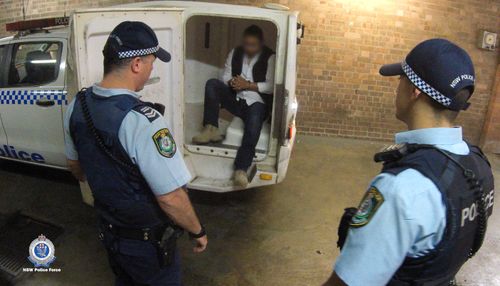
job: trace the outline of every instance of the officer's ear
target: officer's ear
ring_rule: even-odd
[[[421,92],[417,87],[413,86],[412,87],[412,92],[411,97],[414,99],[418,99],[422,96],[423,96],[422,90]]]
[[[141,70],[142,59],[140,57],[136,57],[132,59],[130,67],[132,72],[135,73],[139,73]]]

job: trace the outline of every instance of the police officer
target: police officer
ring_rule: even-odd
[[[68,107],[65,121],[66,153],[71,171],[81,181],[87,180],[93,192],[100,223],[100,237],[108,253],[110,265],[116,276],[116,285],[181,285],[179,256],[175,244],[181,228],[187,231],[195,242],[194,252],[203,252],[207,245],[207,236],[197,217],[184,188],[191,178],[179,149],[163,116],[142,100],[136,92],[142,90],[153,69],[153,62],[157,59],[169,63],[171,55],[160,47],[154,31],[144,23],[127,21],[120,24],[110,33],[104,48],[104,76],[101,82],[81,91]]]
[[[384,163],[381,173],[373,179],[358,209],[347,209],[339,229],[339,244],[341,252],[332,275],[324,285],[412,285],[453,285],[454,277],[461,267],[480,247],[485,233],[487,219],[493,207],[493,177],[488,161],[479,148],[470,145],[462,139],[462,128],[453,125],[459,111],[469,107],[468,101],[474,89],[474,67],[466,51],[445,39],[431,39],[418,44],[407,56],[402,63],[381,66],[380,74],[384,76],[399,76],[396,100],[396,117],[407,125],[409,131],[398,133],[395,137],[396,144],[375,155],[375,160]]]

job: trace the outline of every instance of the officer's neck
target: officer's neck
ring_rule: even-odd
[[[107,74],[99,84],[101,87],[109,89],[125,89],[133,91],[136,91],[136,87],[133,80],[129,80],[123,77],[123,75],[109,74]]]
[[[409,116],[408,120],[405,120],[406,125],[407,123],[408,130],[412,130],[430,128],[450,128],[454,126],[453,123],[443,118],[437,117],[432,114],[414,114],[413,116]]]

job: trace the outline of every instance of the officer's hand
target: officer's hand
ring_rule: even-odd
[[[193,247],[193,252],[195,253],[199,253],[203,252],[206,248],[208,243],[208,239],[206,234],[205,236],[204,236],[200,238],[194,239],[194,240],[196,244],[194,248]]]
[[[78,160],[69,160],[68,158],[67,163],[68,167],[74,177],[81,182],[85,182],[86,180],[86,178],[85,173],[84,173]]]

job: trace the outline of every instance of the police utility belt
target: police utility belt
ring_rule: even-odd
[[[167,224],[152,228],[140,228],[142,229],[122,227],[114,225],[101,221],[101,231],[99,235],[99,240],[104,240],[106,232],[111,234],[115,239],[120,238],[148,242],[152,243],[157,248],[158,258],[161,266],[163,267],[171,265],[174,260],[174,256],[176,249],[177,239],[181,237],[184,232],[183,229],[174,225]]]
[[[103,224],[108,231],[115,236],[122,238],[134,240],[149,241],[159,241],[165,231],[169,226],[164,226],[153,228],[146,228],[138,229],[122,227],[117,226],[110,224]]]

